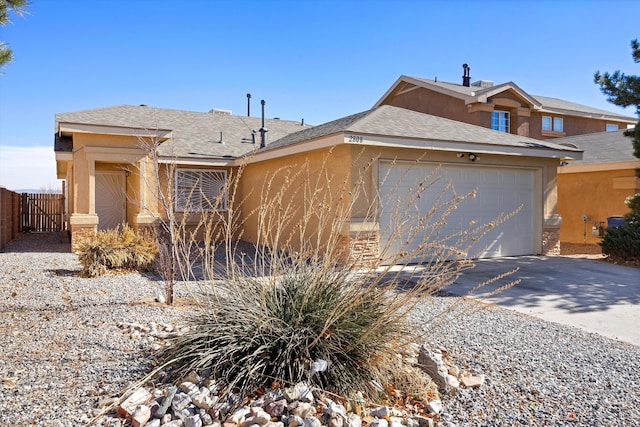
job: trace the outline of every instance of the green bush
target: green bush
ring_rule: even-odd
[[[608,255],[613,261],[632,262],[640,262],[640,222],[630,222],[622,226],[608,228],[605,235],[599,244],[602,248],[603,254]]]
[[[83,240],[79,247],[79,259],[83,267],[81,274],[86,277],[94,277],[104,274],[109,270],[116,269],[126,269],[140,271],[153,269],[158,249],[155,240],[149,235],[136,233],[130,226],[124,225],[115,229],[100,231],[94,236]]]
[[[632,210],[624,216],[627,223],[634,222],[640,222],[640,193],[636,193],[636,194],[632,196],[628,196],[625,200],[625,204]]]

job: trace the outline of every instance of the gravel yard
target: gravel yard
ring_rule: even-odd
[[[151,321],[178,324],[187,307],[168,308],[152,302],[160,285],[151,278],[136,274],[117,274],[91,279],[76,277],[80,267],[74,254],[68,253],[69,244],[60,244],[58,235],[22,235],[0,253],[0,426],[76,426],[85,424],[102,401],[118,394],[145,373],[149,363],[145,356],[151,343],[127,337],[117,325],[124,322],[147,323]],[[452,297],[436,297],[414,312],[418,328],[427,328],[427,319],[457,302],[461,308],[456,317],[448,318],[439,329],[430,331],[425,341],[433,346],[445,346],[454,363],[461,368],[486,377],[485,385],[476,389],[457,389],[443,396],[442,426],[501,426],[524,425],[549,426],[640,426],[640,348],[569,327],[547,322],[506,310]]]

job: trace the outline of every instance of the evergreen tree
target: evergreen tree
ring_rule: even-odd
[[[602,75],[598,70],[594,75],[594,82],[599,85],[602,92],[607,96],[607,100],[613,104],[625,107],[632,106],[636,106],[636,115],[640,116],[640,76],[629,76],[618,70],[612,73],[606,72]],[[640,120],[636,125],[634,129],[628,129],[625,133],[625,135],[633,138],[634,156],[640,158]],[[635,63],[640,63],[640,44],[637,39],[631,42],[632,54]],[[637,173],[640,178],[640,170],[636,170]]]
[[[28,0],[0,0],[0,26],[4,26],[12,21],[9,16],[10,11],[19,16],[23,15],[27,12],[26,9],[28,5]],[[0,41],[0,70],[13,59],[13,53],[12,51],[5,42]]]

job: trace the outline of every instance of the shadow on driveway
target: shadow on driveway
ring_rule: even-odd
[[[445,290],[455,295],[465,295],[477,284],[518,267],[519,271],[500,282],[481,289],[469,296],[545,319],[568,324],[640,345],[640,268],[618,265],[602,261],[558,256],[524,256],[482,260],[477,260],[475,268],[463,272],[455,283]],[[517,278],[522,282],[511,288],[490,297],[485,296],[491,291]]]

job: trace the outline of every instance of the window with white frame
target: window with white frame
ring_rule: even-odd
[[[224,191],[227,179],[227,172],[223,170],[183,169],[177,169],[175,183],[175,210],[181,212],[201,212],[219,210],[226,210],[227,206],[227,200]]]
[[[563,118],[558,117],[554,117],[553,122],[553,131],[556,132],[563,132]]]
[[[502,132],[508,133],[510,132],[509,119],[509,112],[505,111],[492,111],[492,129]]]
[[[557,132],[563,132],[563,118],[560,117],[542,116],[542,128],[541,126],[542,131]]]
[[[607,123],[606,126],[606,132],[613,132],[618,130],[619,128],[617,124],[613,124]]]

